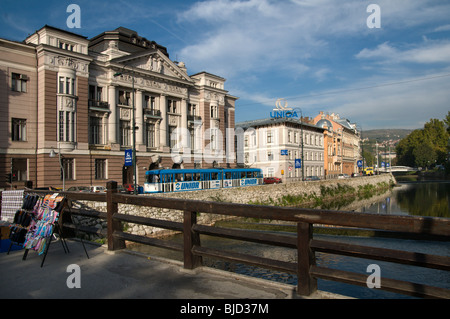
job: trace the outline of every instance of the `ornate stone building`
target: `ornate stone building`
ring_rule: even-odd
[[[46,25],[21,42],[0,39],[0,106],[3,116],[0,141],[0,169],[7,178],[0,181],[0,188],[23,187],[27,181],[32,181],[34,187],[55,186],[69,188],[73,186],[105,185],[107,180],[115,180],[122,184],[133,183],[133,173],[130,167],[124,165],[125,150],[136,148],[136,183],[143,185],[146,169],[161,167],[188,167],[235,166],[234,154],[225,152],[227,145],[233,145],[233,137],[228,138],[227,129],[234,129],[235,102],[238,98],[228,94],[224,87],[225,79],[206,72],[188,75],[185,64],[171,60],[166,48],[139,35],[134,31],[121,27],[112,31],[107,31],[90,39],[83,36]],[[12,184],[7,181],[12,173]]]

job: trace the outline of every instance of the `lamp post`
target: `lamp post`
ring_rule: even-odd
[[[59,162],[62,174],[63,186],[63,191],[65,191],[65,173],[63,165],[61,159],[61,153],[59,143],[58,141],[58,152]],[[50,152],[49,157],[52,158],[56,157],[56,152],[52,149]]]
[[[304,157],[304,150],[303,145],[304,147],[303,138],[303,117],[301,108],[295,108],[295,112],[296,111],[298,110],[300,113],[300,119],[301,137],[300,141],[301,143],[301,158],[302,164],[301,162],[302,176],[302,181],[304,181],[305,180],[304,175],[304,168],[305,164]]]
[[[133,194],[136,195],[137,193],[137,189],[136,168],[136,134],[135,113],[135,86],[134,88],[135,74],[133,67],[132,70],[132,156],[133,178],[133,185],[134,185],[133,189]],[[122,69],[122,71],[120,72],[115,73],[114,76],[115,77],[119,76],[123,74],[123,71],[126,66],[126,64]]]

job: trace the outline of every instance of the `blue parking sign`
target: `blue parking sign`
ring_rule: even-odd
[[[132,166],[133,164],[133,162],[132,149],[126,149],[125,152],[125,161],[124,166]]]
[[[295,168],[301,168],[301,159],[295,159]]]

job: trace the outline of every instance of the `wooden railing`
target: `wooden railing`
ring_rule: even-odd
[[[98,218],[107,218],[107,240],[108,250],[117,250],[125,248],[125,240],[183,252],[184,268],[191,269],[201,266],[203,257],[209,257],[292,273],[298,275],[297,294],[307,297],[317,291],[317,278],[363,286],[367,285],[367,275],[317,266],[315,260],[315,253],[319,252],[342,255],[450,271],[450,257],[406,251],[364,246],[347,243],[340,243],[313,238],[313,225],[321,224],[355,228],[374,229],[391,237],[396,236],[403,238],[450,240],[450,218],[442,218],[386,215],[340,211],[264,206],[167,198],[152,196],[136,196],[117,193],[117,182],[108,182],[107,194],[65,193],[67,198],[73,200],[107,201],[107,213],[73,211],[73,213]],[[291,248],[297,250],[297,262],[288,262],[201,246],[200,235],[207,235]],[[202,225],[197,223],[197,213],[215,214],[292,222],[296,225],[296,237],[280,233],[269,233]],[[381,289],[397,293],[430,298],[450,298],[450,290],[416,283],[382,277],[381,282]],[[118,209],[118,204],[125,204],[173,209],[183,211],[183,222],[178,222],[121,214]],[[152,226],[182,232],[184,239],[182,244],[160,239],[140,236],[123,231],[122,222]],[[78,227],[79,230],[100,233],[97,228]],[[77,228],[65,221],[63,227]]]

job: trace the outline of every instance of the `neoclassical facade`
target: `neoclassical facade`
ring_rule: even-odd
[[[236,133],[241,129],[241,134],[237,133],[237,163],[249,167],[262,168],[264,177],[276,177],[281,178],[284,182],[291,181],[302,180],[303,172],[305,178],[309,176],[316,176],[322,179],[325,177],[324,164],[324,128],[307,123],[304,118],[302,123],[299,119],[289,118],[268,118],[236,123]],[[296,160],[301,159],[303,168],[296,168]]]
[[[136,151],[136,183],[143,185],[147,169],[162,167],[186,167],[235,166],[235,155],[225,150],[234,144],[234,138],[225,133],[234,129],[235,107],[236,97],[229,94],[224,88],[225,78],[205,72],[189,75],[183,62],[172,61],[166,48],[139,35],[134,31],[121,27],[98,35],[90,39],[83,36],[46,25],[21,42],[0,39],[0,108],[4,116],[0,141],[0,169],[5,175],[12,174],[12,184],[7,180],[0,181],[0,188],[22,188],[28,180],[35,187],[54,186],[67,188],[74,186],[105,185],[107,180],[115,180],[122,184],[133,183],[133,172],[124,162],[125,151],[134,147]]]

